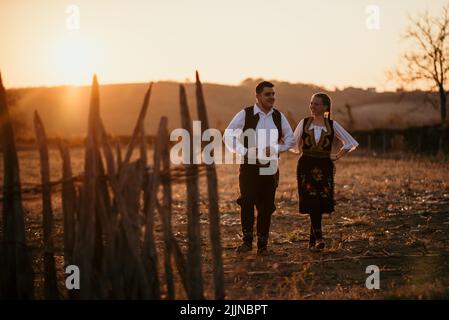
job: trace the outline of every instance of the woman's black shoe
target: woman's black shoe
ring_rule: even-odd
[[[323,240],[318,240],[318,241],[315,247],[316,247],[317,250],[323,250],[325,248],[325,244]]]

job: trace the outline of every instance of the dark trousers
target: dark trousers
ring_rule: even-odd
[[[241,220],[243,236],[243,242],[251,246],[253,239],[253,231],[255,216],[254,206],[257,210],[257,222],[256,227],[258,248],[263,248],[267,246],[272,213],[275,211],[275,194],[279,178],[279,171],[273,175],[260,175],[259,172],[260,167],[258,165],[246,164],[241,164],[240,169],[239,178],[240,196],[237,202],[241,207]]]

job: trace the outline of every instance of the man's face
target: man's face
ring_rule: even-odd
[[[257,101],[259,104],[261,106],[267,109],[271,109],[273,107],[275,100],[275,92],[273,88],[266,87],[265,86],[263,90],[260,94],[256,94]]]

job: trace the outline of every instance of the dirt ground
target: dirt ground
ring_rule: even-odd
[[[238,196],[238,165],[218,165],[221,228],[226,294],[226,299],[328,299],[449,298],[449,162],[410,157],[391,159],[355,154],[338,161],[335,182],[336,211],[323,219],[323,230],[327,248],[318,254],[307,250],[309,225],[308,217],[297,213],[296,168],[297,155],[283,153],[280,166],[280,184],[276,194],[277,209],[272,218],[269,245],[271,253],[268,257],[257,257],[255,249],[249,254],[237,254],[234,249],[241,243],[240,210],[235,201]],[[29,199],[25,198],[27,236],[33,259],[33,266],[36,273],[36,296],[42,299],[42,254],[41,199],[35,197]],[[207,298],[213,299],[212,264],[208,229],[206,180],[203,176],[200,180],[201,198],[201,215],[204,285]],[[179,184],[174,186],[173,221],[175,236],[186,251],[186,219],[185,185]],[[40,182],[39,165],[37,151],[27,151],[19,154],[23,187]],[[61,288],[64,284],[62,234],[62,216],[59,196],[54,196],[56,258]],[[368,276],[366,269],[371,264],[380,268],[380,290],[368,290],[364,284]],[[59,179],[61,170],[59,157],[55,149],[51,154],[52,179]],[[73,150],[72,155],[74,174],[81,173],[83,160],[82,150]],[[158,221],[155,232],[159,248],[159,263],[163,262],[162,229]],[[185,294],[178,280],[175,298],[185,298]],[[161,273],[161,285],[165,279]]]
[[[220,188],[220,205],[222,216],[224,255],[228,297],[238,299],[286,299],[401,298],[416,298],[449,297],[449,164],[433,163],[428,160],[393,160],[354,156],[342,159],[337,163],[335,197],[337,211],[323,220],[323,229],[327,247],[322,253],[312,253],[307,249],[310,223],[308,216],[300,215],[298,209],[295,172],[297,156],[286,153],[280,165],[281,177],[276,199],[277,210],[273,216],[270,235],[270,248],[273,252],[271,256],[262,258],[256,256],[255,252],[241,256],[235,253],[234,249],[241,241],[238,207],[234,200],[238,194],[237,175],[238,167],[219,166]],[[368,290],[364,284],[369,274],[365,273],[368,265],[377,265],[380,269],[380,290]]]

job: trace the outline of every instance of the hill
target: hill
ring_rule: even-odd
[[[439,111],[426,101],[426,93],[422,92],[405,93],[397,92],[378,93],[373,91],[354,88],[347,88],[343,90],[327,91],[333,99],[332,117],[351,129],[363,130],[373,128],[418,126],[439,122]],[[86,130],[90,91],[90,86],[62,86],[58,87],[49,87],[14,89],[8,90],[7,94],[13,108],[13,115],[22,126],[21,137],[34,137],[34,131],[30,130],[34,110],[38,110],[45,124],[50,137],[59,136],[69,138],[84,137]],[[101,112],[107,131],[115,135],[129,135],[135,123],[148,84],[138,83],[134,84],[116,84],[102,85],[100,89]],[[237,86],[204,83],[204,89],[210,122],[211,126],[223,130],[234,115],[243,107],[254,103],[254,87],[260,79],[247,79]],[[179,106],[179,83],[163,81],[154,84],[146,121],[148,134],[155,134],[159,117],[165,114],[169,119],[169,129],[180,127]],[[295,123],[300,119],[309,114],[308,104],[312,94],[325,89],[313,85],[274,81],[277,97],[276,106],[282,111]],[[187,83],[186,88],[192,117],[196,119],[195,87],[193,83]]]

